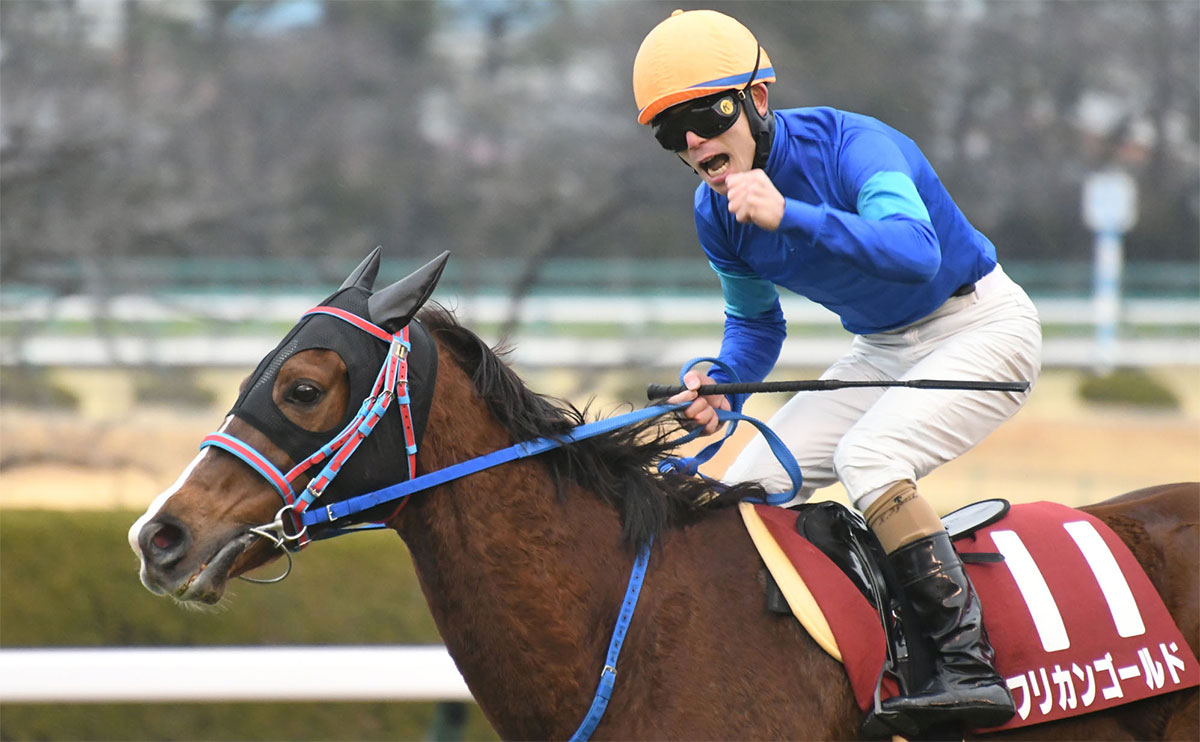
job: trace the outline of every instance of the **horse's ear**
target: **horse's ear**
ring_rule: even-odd
[[[373,294],[368,300],[368,308],[371,320],[379,326],[396,328],[405,326],[431,295],[441,276],[450,253],[446,251],[405,278]]]
[[[378,246],[350,273],[338,290],[354,287],[364,288],[368,292],[372,290],[377,276],[380,263],[382,248]]]

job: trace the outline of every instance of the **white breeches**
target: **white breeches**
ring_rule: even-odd
[[[901,388],[862,388],[797,393],[771,419],[769,424],[796,456],[805,481],[796,502],[806,501],[814,491],[840,481],[858,509],[864,509],[890,484],[904,479],[917,480],[972,448],[1021,409],[1041,371],[1041,327],[1035,307],[1023,290],[998,267],[977,282],[974,293],[948,299],[938,310],[914,324],[892,331],[855,337],[849,352],[823,372],[822,379],[863,380],[947,379],[1031,382],[1029,392],[960,391]],[[725,473],[726,482],[759,481],[771,492],[787,491],[791,483],[761,436],[756,436]]]

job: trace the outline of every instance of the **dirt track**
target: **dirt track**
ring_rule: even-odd
[[[1064,371],[1045,374],[1026,409],[974,450],[922,480],[921,489],[943,513],[970,500],[1000,496],[1016,502],[1049,499],[1076,506],[1156,483],[1200,479],[1200,369],[1155,371],[1184,400],[1183,410],[1164,413],[1090,406],[1079,402],[1074,393],[1079,375]],[[195,454],[199,440],[218,425],[225,409],[179,414],[163,408],[141,408],[131,412],[72,415],[39,413],[6,404],[0,412],[0,507],[71,508],[143,508],[158,492],[170,485]],[[740,431],[705,471],[717,476],[751,431]],[[593,409],[612,410],[617,401],[604,391],[620,381],[601,379],[595,384],[601,401]],[[758,398],[747,409],[750,414],[767,418],[778,400]],[[548,375],[529,374],[530,385],[543,391],[560,385]],[[825,498],[844,498],[839,488],[830,488],[819,494]]]

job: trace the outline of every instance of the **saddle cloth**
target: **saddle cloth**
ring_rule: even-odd
[[[967,564],[967,571],[981,600],[985,624],[996,653],[996,668],[1011,690],[1018,713],[1000,729],[1016,728],[1091,712],[1200,684],[1200,673],[1195,656],[1146,575],[1125,544],[1099,519],[1059,504],[1040,502],[1013,506],[1005,518],[954,542],[959,553],[1001,553],[1005,561]],[[863,713],[873,707],[875,686],[886,657],[885,640],[877,612],[831,560],[795,531],[796,512],[781,508],[742,503],[740,507],[747,529],[794,614],[825,650],[842,662]],[[897,685],[885,675],[881,698],[896,694]]]

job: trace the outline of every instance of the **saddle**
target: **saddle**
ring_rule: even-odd
[[[1006,679],[1018,713],[999,729],[1016,728],[1090,712],[1200,684],[1200,670],[1189,646],[1128,547],[1100,520],[1062,505],[1046,502],[1009,506],[1003,501],[984,501],[943,518],[979,595],[1000,675]],[[843,663],[860,709],[865,713],[878,701],[920,687],[932,672],[933,648],[928,645],[879,544],[857,513],[833,501],[789,509],[744,503],[739,506],[746,526],[768,569],[767,609],[795,615],[824,650]]]

